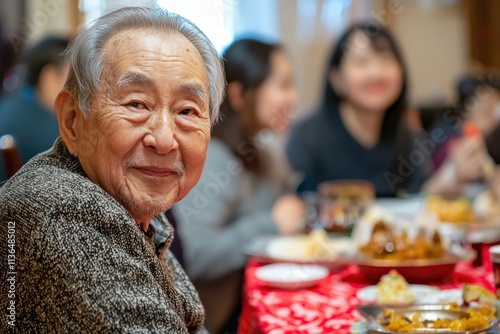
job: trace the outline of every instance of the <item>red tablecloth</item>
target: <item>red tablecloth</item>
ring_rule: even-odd
[[[254,260],[250,260],[245,271],[245,284],[243,294],[243,310],[240,318],[239,333],[270,333],[274,334],[295,333],[313,334],[318,333],[348,333],[352,324],[361,318],[356,309],[360,302],[356,297],[356,291],[368,285],[363,279],[355,265],[351,265],[339,271],[333,272],[317,286],[308,289],[296,290],[290,290],[271,288],[264,285],[255,277],[255,270],[262,265]],[[459,288],[466,282],[480,284],[493,291],[492,278],[492,273],[482,267],[473,267],[467,263],[460,263],[453,274],[443,283],[437,284],[431,284],[444,289]]]

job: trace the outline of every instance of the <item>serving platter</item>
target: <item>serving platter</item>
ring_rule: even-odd
[[[464,250],[460,252],[454,252],[448,251],[444,257],[429,259],[404,260],[382,259],[371,259],[360,253],[355,254],[350,257],[341,257],[342,261],[347,261],[344,263],[353,263],[357,265],[362,275],[369,281],[378,282],[383,274],[387,274],[390,270],[395,269],[410,283],[420,283],[441,281],[447,278],[454,270],[457,263],[465,261],[473,261],[477,253],[473,250]]]
[[[432,322],[438,319],[458,319],[466,316],[466,308],[455,309],[447,305],[417,305],[415,306],[399,308],[394,309],[395,314],[407,317],[411,317],[416,312],[418,312],[422,320]],[[367,321],[367,330],[375,333],[396,334],[401,332],[388,331],[384,327],[385,316],[384,314],[387,309],[381,306],[375,305],[363,305],[356,308]],[[411,334],[434,333],[463,334],[497,333],[496,328],[500,323],[500,318],[489,319],[488,326],[480,329],[469,331],[454,331],[444,328],[427,328],[421,327],[412,332],[405,332]]]

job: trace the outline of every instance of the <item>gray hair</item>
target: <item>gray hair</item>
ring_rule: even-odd
[[[158,7],[125,7],[107,14],[95,20],[91,25],[86,27],[74,37],[66,51],[70,66],[69,74],[64,86],[78,101],[78,105],[84,116],[89,115],[92,95],[98,91],[100,81],[104,66],[103,48],[106,42],[114,35],[125,30],[147,28],[162,31],[172,31],[180,33],[190,41],[199,52],[204,62],[208,74],[209,86],[209,103],[211,124],[215,123],[218,118],[220,105],[224,96],[225,86],[224,74],[221,62],[215,49],[210,41],[202,31],[190,21],[181,16]]]

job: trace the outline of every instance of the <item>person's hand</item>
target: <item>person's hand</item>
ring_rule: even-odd
[[[292,195],[286,195],[279,198],[274,205],[272,209],[272,216],[276,224],[279,233],[287,235],[292,234],[299,232],[302,226],[303,221],[305,212],[305,206],[303,202],[297,197]]]
[[[479,136],[467,137],[457,140],[453,145],[451,150],[450,159],[455,169],[457,181],[462,183],[471,181],[483,175],[488,155],[483,139]]]

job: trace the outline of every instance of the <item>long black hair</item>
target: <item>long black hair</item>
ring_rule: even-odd
[[[407,71],[400,51],[395,40],[387,30],[374,22],[354,24],[344,32],[333,49],[328,65],[326,82],[322,107],[327,110],[338,110],[340,102],[342,101],[343,97],[337,94],[331,85],[329,75],[332,70],[338,70],[342,63],[348,55],[350,48],[355,48],[351,41],[353,36],[358,33],[362,33],[366,36],[369,46],[378,52],[389,52],[394,55],[401,69],[403,78],[403,83],[400,94],[394,103],[386,110],[382,124],[381,135],[381,140],[393,140],[397,138],[401,122],[407,106]]]
[[[242,92],[247,98],[245,105],[241,111],[237,112],[231,108],[230,98],[227,93],[221,107],[222,120],[214,126],[212,135],[226,143],[230,147],[234,154],[241,159],[246,169],[259,173],[260,167],[256,148],[253,143],[252,138],[259,129],[259,125],[256,117],[255,102],[255,92],[266,80],[270,75],[272,71],[271,57],[274,52],[281,51],[282,47],[278,44],[264,42],[256,39],[247,38],[234,41],[223,53],[223,62],[225,74],[228,85],[235,81],[242,85]]]

